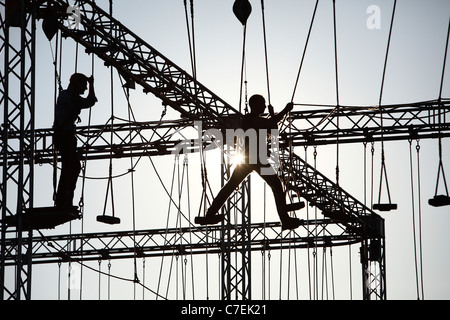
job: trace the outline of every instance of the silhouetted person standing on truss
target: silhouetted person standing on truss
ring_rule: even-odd
[[[88,78],[83,74],[79,73],[75,73],[70,77],[70,82],[66,90],[62,90],[59,94],[55,108],[54,131],[54,144],[61,156],[61,162],[62,164],[60,177],[55,200],[56,206],[63,207],[69,207],[73,206],[73,202],[74,192],[79,174],[81,170],[80,159],[77,151],[76,128],[75,121],[79,120],[79,116],[81,109],[90,108],[97,102],[93,86],[94,80],[92,76]],[[87,97],[82,97],[87,88],[89,83],[89,91]]]
[[[274,114],[271,106],[269,106],[270,114],[268,118],[260,116],[264,113],[266,106],[264,97],[260,95],[253,95],[249,100],[251,112],[243,117],[242,124],[242,128],[245,133],[250,131],[255,132],[257,138],[257,142],[253,141],[257,146],[252,145],[252,141],[245,142],[245,155],[242,163],[237,164],[231,177],[225,185],[219,192],[213,201],[205,216],[196,218],[196,223],[203,225],[210,224],[216,224],[224,219],[224,215],[217,213],[229,197],[239,185],[251,172],[256,171],[272,189],[275,199],[277,209],[282,225],[283,230],[297,228],[300,224],[300,220],[289,216],[285,196],[280,179],[268,161],[267,150],[260,152],[260,148],[267,147],[267,144],[259,143],[261,141],[266,141],[268,130],[277,129],[278,122],[293,108],[293,104],[289,102],[286,106],[280,113]],[[265,135],[264,137],[260,140],[261,133]]]

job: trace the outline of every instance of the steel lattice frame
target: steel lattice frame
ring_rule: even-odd
[[[4,160],[2,168],[1,199],[2,220],[21,211],[26,207],[33,205],[33,164],[24,165],[24,159],[34,152],[34,107],[35,71],[34,67],[35,55],[35,1],[7,1],[1,3],[1,32],[0,37],[2,44],[0,52],[4,58],[4,68],[1,72],[1,94],[0,101],[4,114],[4,122],[1,129],[2,141],[2,159],[7,160],[9,153],[16,153],[19,165],[14,165]],[[22,232],[22,225],[20,217],[17,222],[16,235],[16,242],[13,249],[17,251],[16,269],[15,280],[9,289],[5,287],[5,274],[4,269],[6,249],[4,243],[6,236],[6,227],[2,224],[1,266],[0,279],[3,288],[0,298],[29,299],[31,287],[31,249],[29,245],[32,234]],[[7,203],[7,190],[17,190],[16,203]],[[9,132],[19,132],[19,136],[15,140],[10,137]],[[15,39],[20,39],[20,43],[15,43],[10,34],[21,34]]]
[[[86,160],[107,159],[112,155],[116,157],[147,156],[171,154],[182,141],[189,151],[197,151],[200,143],[194,139],[185,142],[177,135],[182,128],[192,127],[194,121],[201,121],[204,128],[234,129],[240,114],[234,109],[92,2],[87,0],[78,2],[82,17],[79,31],[65,27],[67,0],[42,1],[22,0],[22,33],[21,51],[8,42],[9,29],[5,23],[4,6],[1,13],[1,36],[4,41],[0,51],[6,55],[2,79],[2,104],[5,108],[2,132],[2,199],[6,199],[7,184],[13,182],[18,193],[17,213],[27,206],[32,206],[33,166],[38,163],[53,163],[52,129],[34,129],[34,39],[35,19],[46,17],[51,13],[57,17],[58,27],[64,35],[72,38],[117,70],[128,81],[133,81],[162,100],[164,104],[180,112],[184,119],[159,123],[126,122],[78,128],[78,134]],[[392,139],[430,138],[449,134],[446,117],[450,104],[446,101],[431,101],[418,104],[369,108],[343,107],[337,113],[331,108],[291,113],[294,127],[282,131],[282,168],[288,168],[294,179],[286,184],[292,190],[323,211],[325,219],[304,221],[290,241],[290,247],[306,248],[312,244],[319,246],[347,245],[360,242],[364,283],[363,299],[386,299],[384,220],[297,156],[287,151],[286,146],[315,145],[335,143],[338,134],[340,143],[365,142]],[[224,298],[251,298],[250,286],[250,251],[265,248],[282,248],[286,242],[280,241],[280,227],[278,223],[251,224],[249,220],[249,185],[244,185],[236,202],[229,203],[228,211],[239,206],[244,221],[236,228],[229,225],[168,231],[170,241],[160,245],[153,245],[161,235],[161,230],[132,231],[138,238],[137,243],[124,241],[132,232],[83,235],[83,242],[89,244],[89,249],[77,248],[75,244],[67,245],[69,239],[67,235],[42,238],[29,235],[27,247],[20,225],[15,230],[17,238],[7,237],[7,226],[2,222],[2,298],[21,298],[20,290],[24,292],[23,297],[30,298],[31,264],[36,263],[88,260],[106,256],[111,259],[128,258],[134,255],[151,256],[167,254],[199,254],[213,250],[224,253],[238,251],[242,253],[242,266],[223,258],[224,284],[222,292]],[[15,289],[6,288],[4,276],[5,266],[18,266]],[[21,96],[15,100],[8,90],[10,78],[17,78],[21,85]],[[17,214],[2,200],[2,218]],[[189,243],[184,236],[186,232],[198,232],[197,243]],[[219,244],[204,242],[205,236],[213,235],[221,240]],[[234,276],[241,287],[228,286]],[[142,131],[153,132],[151,140],[145,139]],[[115,144],[109,139],[110,132],[114,132]],[[323,236],[318,237],[311,230],[319,230]],[[380,126],[380,117],[386,117],[384,125]],[[224,167],[223,176],[227,176],[229,168]],[[244,235],[234,230],[247,230]],[[336,121],[338,116],[341,120],[337,128]],[[377,268],[369,268],[370,264],[375,264]],[[17,57],[10,57],[10,51]]]

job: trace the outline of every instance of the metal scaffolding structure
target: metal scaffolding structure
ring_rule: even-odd
[[[229,201],[223,211],[228,214],[237,207],[241,215],[241,224],[232,227],[229,217],[222,225],[176,229],[144,230],[51,236],[34,236],[33,229],[23,228],[22,214],[26,208],[33,208],[34,165],[53,163],[52,128],[34,128],[34,90],[35,32],[37,19],[50,19],[64,36],[72,39],[113,68],[128,82],[133,82],[160,99],[165,105],[178,111],[182,117],[178,120],[147,122],[116,122],[77,128],[80,150],[86,160],[166,155],[174,153],[180,145],[190,152],[197,152],[205,145],[196,139],[184,140],[178,134],[181,130],[193,127],[198,120],[204,129],[215,128],[222,130],[236,128],[241,114],[176,65],[90,0],[78,1],[81,19],[79,29],[71,29],[64,25],[68,1],[9,0],[1,3],[0,52],[4,58],[4,68],[1,72],[0,103],[4,113],[4,122],[1,128],[2,169],[1,194],[1,268],[0,273],[1,299],[30,299],[32,265],[36,264],[105,259],[128,259],[136,256],[149,257],[178,254],[222,253],[222,299],[251,299],[251,252],[270,247],[272,251],[288,246],[295,248],[342,246],[360,243],[364,299],[386,299],[386,275],[384,219],[293,152],[291,147],[335,144],[338,137],[340,143],[356,143],[389,140],[423,139],[450,136],[450,122],[446,119],[450,108],[450,101],[427,101],[414,104],[377,107],[341,107],[337,110],[331,106],[318,109],[291,112],[293,127],[280,130],[281,168],[280,175],[291,177],[284,181],[286,188],[322,211],[324,218],[304,220],[299,228],[291,233],[289,240],[280,237],[280,223],[250,223],[250,180],[246,181],[240,188],[239,196]],[[16,266],[15,280],[12,286],[5,281],[5,268]],[[222,171],[223,180],[229,177],[230,166],[224,165]],[[20,43],[12,42],[11,33],[20,33]],[[14,83],[20,88],[19,93],[9,90]],[[12,202],[8,196],[13,189],[17,196]],[[239,252],[240,261],[236,261],[230,253]],[[205,239],[209,236],[220,241],[211,243]],[[186,235],[195,233],[195,243]],[[111,143],[110,132],[119,143]]]

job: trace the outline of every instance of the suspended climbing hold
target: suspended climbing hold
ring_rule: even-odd
[[[246,25],[247,20],[251,13],[252,9],[251,5],[248,0],[236,0],[233,5],[233,11],[235,15],[242,24],[242,25]]]
[[[428,200],[429,205],[436,207],[450,205],[450,197],[447,195],[435,195],[434,197]]]
[[[442,138],[443,137],[439,136],[439,164],[437,178],[435,193],[434,197],[428,201],[429,205],[436,207],[450,205],[450,199],[444,171],[443,163],[442,158]],[[442,176],[446,193],[445,195],[441,194],[442,195],[438,195],[438,194],[440,175],[442,171]]]
[[[374,204],[373,207],[374,210],[385,211],[389,211],[398,209],[397,208],[397,204],[389,203],[376,203],[378,204]]]
[[[120,222],[120,218],[112,216],[104,215],[101,215],[97,216],[97,221],[100,222],[108,224],[119,224]]]

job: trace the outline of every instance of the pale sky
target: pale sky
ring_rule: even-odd
[[[392,33],[382,104],[419,102],[438,98],[450,10],[450,2],[443,0],[398,0]],[[339,88],[339,98],[342,105],[377,105],[379,100],[382,74],[394,1],[380,0],[336,0]],[[233,0],[194,0],[197,80],[237,109],[239,98],[243,27],[232,12]],[[416,299],[411,192],[408,141],[386,143],[387,167],[392,198],[399,210],[381,214],[386,224],[387,299]],[[271,102],[278,112],[290,101],[314,6],[316,0],[265,0],[265,12]],[[420,141],[423,265],[424,299],[450,299],[450,281],[447,275],[450,265],[449,241],[446,234],[450,219],[447,208],[432,208],[426,201],[434,195],[438,165],[437,141]],[[177,65],[191,73],[184,5],[182,0],[114,0],[113,16]],[[299,84],[294,99],[294,103],[336,104],[332,0],[320,0]],[[165,228],[169,209],[169,201],[148,159],[143,159],[136,168],[136,229]],[[126,176],[114,180],[116,211],[122,222],[119,226],[102,225],[94,219],[102,213],[106,190],[106,179],[87,179],[86,188],[84,232],[132,230],[132,219],[130,207],[130,179]],[[253,9],[247,23],[246,74],[249,96],[255,93],[267,94],[261,5],[260,1],[250,0]],[[51,47],[55,50],[54,40],[49,44],[38,22],[37,59],[36,128],[47,128],[52,126],[54,84]],[[361,299],[361,269],[357,245],[351,247],[352,297],[349,291],[349,248],[333,248],[336,299]],[[343,188],[362,202],[364,195],[363,144],[341,146],[340,175]],[[95,59],[95,85],[99,101],[92,111],[92,124],[105,124],[111,115],[109,71],[99,59]],[[33,266],[33,299],[56,299],[58,291],[58,267],[54,265]],[[163,109],[159,100],[137,88],[131,92],[131,102],[138,121],[158,120]],[[39,206],[51,205],[52,185],[50,164],[37,168],[35,204]],[[318,147],[318,170],[334,180],[336,146]],[[75,45],[70,38],[64,41],[62,84],[65,88],[75,66]],[[189,157],[191,165],[192,215],[198,212],[200,178],[198,154]],[[252,222],[263,222],[261,197],[264,187],[259,178],[255,176],[252,187]],[[120,299],[142,299],[142,288],[135,297],[132,285],[112,280],[111,298]],[[167,188],[172,183],[173,156],[152,158]],[[98,273],[85,269],[84,298],[98,299]],[[300,299],[308,299],[307,264],[306,254],[299,249]],[[159,274],[161,258],[146,259],[146,286],[155,290],[157,285],[154,276]],[[116,77],[114,91],[114,115],[127,119],[127,105]],[[207,158],[214,194],[220,189],[219,170],[218,155],[215,151]],[[196,260],[196,299],[205,299],[203,257]],[[107,178],[109,161],[97,161],[87,166],[87,176],[94,178]],[[112,261],[111,273],[133,279],[132,262]],[[254,299],[261,298],[260,264],[261,254],[257,252],[253,269]],[[78,71],[90,74],[92,66],[90,57],[80,47]],[[47,231],[43,234],[81,233],[81,222]],[[271,192],[267,190],[267,221],[278,221]],[[114,161],[114,173],[126,172],[130,165],[130,159]],[[378,191],[380,146],[376,143],[374,185]],[[279,273],[274,272],[271,299],[278,299]],[[446,69],[443,98],[450,98],[450,72]],[[280,268],[279,253],[273,253],[272,270]],[[211,283],[209,295],[217,299],[219,290]],[[106,299],[106,277],[102,277],[102,299]],[[67,285],[60,284],[62,300],[67,298]],[[179,115],[169,109],[165,119],[176,119]],[[108,0],[97,0],[97,4],[108,11]],[[449,155],[450,143],[443,139],[444,154]],[[211,275],[216,282],[219,277],[216,266]],[[211,268],[217,264],[218,257],[210,257]],[[63,280],[67,273],[67,266],[63,264],[61,271]],[[302,157],[306,154],[303,146],[295,152]],[[87,111],[82,112],[83,125],[87,125]],[[292,293],[282,292],[282,298],[295,297]],[[171,288],[167,297],[175,298],[175,289]],[[450,162],[444,156],[444,168],[450,168]],[[154,295],[146,291],[145,298],[154,299]],[[308,159],[312,160],[312,148],[308,148]],[[106,271],[107,261],[103,261],[101,270]],[[369,6],[377,8],[375,18]],[[138,274],[143,278],[142,261]],[[99,264],[95,261],[91,266],[97,270]],[[169,269],[170,258],[163,265]],[[76,290],[72,290],[72,297],[78,297]]]

